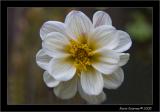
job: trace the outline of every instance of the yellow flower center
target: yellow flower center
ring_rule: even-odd
[[[74,60],[74,64],[76,67],[78,71],[84,70],[88,69],[86,68],[91,65],[91,58],[93,55],[91,47],[90,49],[89,46],[85,43],[80,43],[73,40],[71,40],[70,49],[69,47],[69,52]]]
[[[90,38],[90,37],[87,36],[89,35],[83,34],[79,36],[78,35],[76,40],[70,40],[70,44],[68,44],[65,48],[65,52],[69,53],[70,55],[67,59],[68,62],[73,63],[76,68],[77,72],[76,70],[76,73],[79,77],[82,71],[86,71],[91,70],[92,66],[90,66],[94,63],[98,62],[100,58],[98,58],[102,55],[101,54],[94,51],[100,46],[97,45],[95,40]]]

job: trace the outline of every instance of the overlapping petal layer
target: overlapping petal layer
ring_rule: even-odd
[[[129,59],[130,55],[127,53],[122,53],[130,48],[132,44],[129,34],[123,31],[119,30],[112,26],[112,21],[109,15],[103,11],[97,11],[93,16],[93,25],[89,18],[85,14],[80,11],[71,11],[66,17],[65,22],[63,23],[56,21],[51,21],[45,22],[42,26],[40,30],[40,36],[42,40],[42,48],[36,55],[36,62],[42,69],[46,70],[43,75],[44,81],[48,87],[54,87],[54,92],[56,96],[62,99],[67,99],[71,98],[75,96],[78,89],[80,96],[85,99],[88,103],[92,104],[96,104],[101,103],[107,98],[103,90],[104,87],[108,89],[115,89],[119,87],[122,83],[124,79],[124,73],[121,67],[127,63]],[[85,61],[82,61],[82,57],[86,56]],[[79,65],[83,67],[80,67],[86,69],[80,69]],[[71,45],[72,49],[68,49]]]

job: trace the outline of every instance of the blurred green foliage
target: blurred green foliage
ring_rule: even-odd
[[[150,40],[152,36],[152,25],[147,21],[145,15],[144,17],[143,13],[139,12],[135,12],[132,14],[133,20],[133,21],[127,24],[127,27],[126,27],[128,31],[136,41],[140,42],[144,42]]]

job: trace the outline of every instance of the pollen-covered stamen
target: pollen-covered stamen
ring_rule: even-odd
[[[78,71],[85,70],[87,69],[87,66],[91,65],[91,57],[93,56],[92,49],[90,49],[88,45],[85,43],[79,43],[75,41],[72,40],[70,45],[69,52],[73,58],[74,60],[74,64],[76,67]]]

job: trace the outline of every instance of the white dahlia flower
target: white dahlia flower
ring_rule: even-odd
[[[54,92],[56,96],[62,99],[68,99],[74,97],[77,92],[78,91],[82,98],[84,98],[88,103],[97,104],[103,102],[106,98],[103,88],[111,89],[115,89],[120,86],[124,79],[124,74],[121,66],[125,65],[129,59],[129,53],[122,53],[130,48],[132,43],[130,37],[126,32],[119,30],[112,26],[112,21],[109,15],[102,11],[97,11],[93,16],[93,25],[90,20],[85,14],[80,11],[72,11],[67,15],[64,23],[56,21],[48,21],[44,23],[40,30],[40,36],[42,40],[42,49],[37,53],[36,58],[36,62],[41,68],[45,70],[43,77],[44,81],[48,87],[54,88]]]

